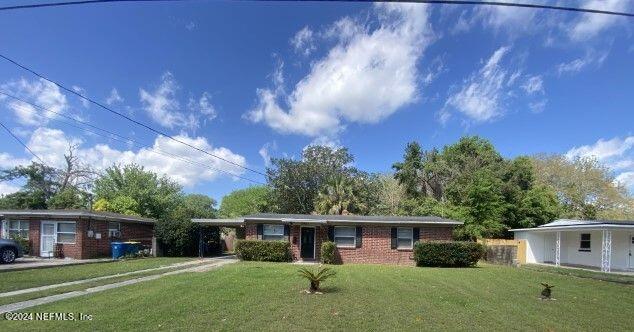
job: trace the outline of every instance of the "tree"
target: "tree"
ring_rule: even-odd
[[[90,196],[86,193],[81,191],[73,186],[67,186],[66,188],[54,194],[48,202],[46,206],[50,209],[79,209],[86,208],[89,204]]]
[[[0,199],[0,205],[5,208],[24,209],[47,209],[47,203],[57,192],[59,187],[56,179],[58,174],[56,169],[42,164],[34,162],[27,166],[17,166],[12,169],[0,171],[0,181],[12,181],[20,179],[26,179],[25,183],[20,191],[6,196]]]
[[[559,155],[539,155],[532,158],[536,171],[536,182],[541,185],[549,187],[553,190],[563,206],[562,211],[563,216],[567,218],[586,219],[607,218],[630,219],[634,218],[634,212],[632,200],[624,187],[615,184],[614,178],[609,169],[594,159],[586,158],[578,158],[571,160]]]
[[[407,144],[403,158],[403,162],[397,162],[392,165],[392,167],[395,171],[394,178],[398,180],[399,184],[403,186],[408,197],[413,198],[420,197],[421,193],[420,174],[423,168],[423,153],[420,145],[416,142],[411,142]]]
[[[314,204],[315,206],[315,212],[318,214],[325,214],[340,215],[354,213],[358,207],[358,203],[354,191],[353,185],[349,179],[340,174],[337,174],[330,179],[324,185],[318,194]]]
[[[180,204],[183,196],[180,185],[165,176],[160,177],[155,173],[146,170],[141,166],[132,164],[121,167],[117,165],[108,168],[95,182],[95,195],[97,200],[104,199],[108,202],[109,208],[145,217],[164,219]]]
[[[377,177],[377,199],[378,201],[370,213],[377,215],[396,215],[400,214],[401,205],[407,197],[405,188],[394,176],[387,174],[389,175],[381,175]]]
[[[319,191],[329,178],[339,174],[350,175],[356,170],[349,165],[353,160],[353,156],[344,148],[335,149],[323,146],[310,146],[304,149],[301,160],[296,160],[283,158],[272,160],[272,167],[267,169],[267,177],[269,185],[272,189],[273,204],[278,208],[280,213],[292,213],[309,214],[315,210],[314,203]]]
[[[73,187],[85,191],[89,191],[91,188],[94,181],[98,174],[90,165],[82,162],[76,154],[77,145],[70,144],[67,152],[64,156],[65,165],[64,168],[58,171],[57,180],[59,187],[59,191],[64,191],[69,187]]]
[[[270,197],[271,195],[271,188],[267,186],[254,186],[244,189],[236,190],[223,197],[220,205],[219,214],[224,218],[233,218],[257,213],[270,212],[274,212]]]
[[[191,194],[183,197],[177,206],[170,213],[169,218],[160,221],[156,224],[155,233],[160,242],[166,256],[193,256],[197,254],[198,250],[198,242],[200,234],[200,225],[194,224],[190,219],[197,218],[215,218],[217,214],[215,207],[216,203],[213,199],[207,196],[198,194]],[[213,242],[219,242],[219,234],[217,228],[214,228]]]

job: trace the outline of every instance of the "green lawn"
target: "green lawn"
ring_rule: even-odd
[[[188,261],[194,258],[177,258],[161,257],[159,258],[149,258],[87,264],[25,270],[15,271],[6,271],[0,272],[0,293],[16,290],[60,283],[122,273],[147,269]]]
[[[33,308],[27,312],[66,312],[91,314],[93,321],[62,322],[58,321],[21,322],[0,321],[0,330],[131,330],[314,330],[318,329],[335,330],[492,330],[631,330],[634,287],[628,285],[516,268],[492,266],[464,269],[447,269],[360,265],[334,266],[339,275],[324,283],[324,295],[308,295],[301,292],[308,285],[296,275],[297,265],[269,263],[237,263],[203,273],[188,273]],[[554,284],[554,301],[542,301],[538,299],[541,289],[540,282]]]

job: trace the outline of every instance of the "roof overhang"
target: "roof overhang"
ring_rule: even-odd
[[[546,227],[525,228],[521,229],[512,229],[509,231],[514,232],[526,231],[531,232],[544,232],[561,231],[565,231],[586,230],[584,231],[593,230],[617,230],[621,229],[626,230],[630,230],[634,229],[634,225],[622,224],[589,224],[587,225],[558,226]]]
[[[228,227],[240,227],[244,225],[244,220],[242,219],[192,219],[192,222],[195,223],[203,225],[211,226]]]
[[[58,219],[66,218],[76,220],[82,220],[86,219],[107,221],[120,222],[126,222],[146,224],[154,224],[155,220],[148,218],[111,213],[77,210],[5,210],[0,212],[0,218],[8,218],[39,219],[43,218]]]

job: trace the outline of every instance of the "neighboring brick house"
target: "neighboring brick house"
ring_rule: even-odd
[[[290,241],[294,260],[299,261],[319,260],[322,242],[329,240],[337,244],[338,257],[342,263],[367,263],[413,265],[413,245],[416,241],[439,240],[452,240],[453,227],[463,224],[462,222],[431,216],[420,217],[388,216],[324,215],[255,214],[243,217],[239,220],[193,220],[197,222],[235,227],[239,225],[245,228],[246,238],[254,240],[281,240]]]
[[[151,246],[154,233],[154,220],[140,217],[124,215],[113,213],[78,210],[0,210],[0,233],[3,238],[10,238],[18,235],[29,240],[31,256],[51,257],[55,256],[82,259],[105,257],[110,255],[110,241],[139,241],[146,245]]]

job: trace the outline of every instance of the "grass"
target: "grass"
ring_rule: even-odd
[[[548,266],[532,264],[521,267],[529,270],[543,272],[554,273],[581,278],[587,278],[604,281],[634,285],[634,275],[627,275],[610,273],[606,273],[581,269]]]
[[[4,292],[60,283],[91,278],[153,268],[192,260],[192,258],[164,257],[158,258],[149,258],[108,262],[46,268],[33,269],[16,271],[6,271],[0,272],[0,293]]]
[[[0,330],[112,330],[317,330],[507,330],[631,330],[631,310],[634,306],[633,286],[531,270],[494,266],[465,269],[448,269],[360,265],[336,266],[337,276],[323,283],[324,295],[308,295],[301,292],[309,285],[297,275],[298,266],[288,264],[243,262],[202,273],[188,273],[165,277],[157,280],[32,308],[27,312],[66,312],[91,314],[93,321],[38,321],[20,322],[0,320]],[[540,282],[554,284],[554,301],[544,301],[537,299],[541,290]]]

